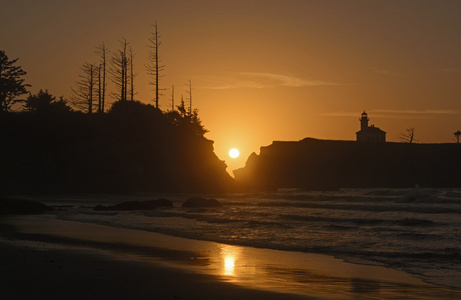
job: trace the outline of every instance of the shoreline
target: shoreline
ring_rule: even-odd
[[[181,271],[159,265],[147,264],[139,261],[126,259],[103,251],[84,249],[51,249],[44,246],[31,243],[25,244],[17,244],[0,240],[2,267],[3,273],[8,275],[0,285],[5,299],[177,299],[272,299],[276,300],[289,299],[310,299],[295,296],[242,288],[225,282],[214,280],[211,276],[201,275]]]
[[[225,299],[229,293],[241,293],[228,298],[251,299],[331,299],[339,298],[376,297],[384,299],[403,298],[435,299],[461,296],[461,290],[427,284],[410,274],[383,267],[354,264],[325,255],[234,246],[211,242],[186,239],[151,232],[118,228],[94,224],[60,220],[44,216],[5,216],[0,219],[4,236],[0,245],[12,258],[7,262],[20,260],[19,253],[28,253],[32,263],[38,263],[39,267],[27,271],[39,275],[42,269],[51,274],[56,271],[49,270],[50,262],[43,261],[39,264],[40,258],[33,256],[38,253],[47,253],[56,261],[66,261],[60,272],[65,273],[57,279],[75,283],[75,274],[70,274],[64,269],[75,268],[78,261],[77,272],[88,275],[93,271],[91,265],[102,265],[105,260],[131,270],[114,278],[111,270],[102,268],[98,270],[110,281],[107,286],[115,285],[115,288],[130,289],[125,283],[137,285],[146,280],[144,273],[148,272],[151,277],[164,280],[163,273],[171,274],[167,282],[185,286],[185,294],[175,295],[175,289],[161,289],[153,293],[160,293],[162,299],[182,299],[176,297],[198,297],[198,299]],[[198,285],[197,280],[205,286],[194,292],[190,289]],[[5,225],[14,231],[5,232]],[[92,282],[84,282],[83,287],[87,285],[92,286]],[[210,290],[215,286],[218,290]],[[20,250],[13,251],[15,247]]]

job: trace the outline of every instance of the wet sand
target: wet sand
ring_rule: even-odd
[[[0,227],[3,238],[0,243],[0,267],[7,278],[1,281],[0,286],[9,299],[153,299],[456,299],[461,298],[461,291],[427,284],[410,274],[382,267],[353,264],[325,255],[252,248],[180,238],[156,233],[124,229],[86,223],[59,220],[45,216],[7,216],[0,218]]]

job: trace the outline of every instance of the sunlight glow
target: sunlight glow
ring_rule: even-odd
[[[235,257],[229,256],[227,257],[225,257],[224,263],[225,273],[228,274],[232,274],[235,267]]]
[[[223,271],[223,275],[232,276],[236,275],[235,274],[235,263],[238,256],[239,252],[237,247],[227,245],[223,245],[220,250],[222,257],[224,266]]]
[[[238,149],[234,148],[233,148],[229,151],[229,155],[231,158],[235,158],[239,157],[240,154]]]

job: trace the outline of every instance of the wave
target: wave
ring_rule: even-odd
[[[431,240],[429,241],[443,240],[443,238],[439,235],[435,234],[419,233],[409,232],[405,232],[397,235],[399,238],[403,239],[422,240]]]
[[[384,189],[380,189],[378,190],[372,190],[365,193],[365,195],[376,196],[403,196],[407,194],[408,192],[408,190],[402,190]]]
[[[366,263],[382,264],[423,274],[429,269],[439,273],[452,272],[459,278],[461,271],[461,250],[458,244],[461,207],[461,190],[424,191],[410,202],[406,197],[416,194],[411,190],[353,190],[327,193],[293,194],[286,196],[280,193],[268,193],[248,195],[223,195],[214,197],[224,205],[218,209],[186,209],[179,207],[183,200],[176,196],[173,208],[160,210],[136,212],[97,212],[92,210],[99,200],[88,199],[71,207],[62,207],[54,212],[60,217],[77,221],[89,222],[124,228],[157,232],[188,238],[206,240],[222,243],[290,251],[299,251],[328,254],[347,260],[359,260]]]
[[[406,219],[399,220],[394,222],[398,225],[405,226],[435,226],[436,224],[436,223],[430,220],[420,219],[404,218]],[[441,223],[439,223],[436,225],[441,225]]]
[[[449,214],[447,213],[461,214],[461,207],[459,206],[454,207],[434,206],[424,206],[400,205],[399,206],[397,202],[396,205],[382,205],[374,204],[376,205],[345,204],[335,203],[331,204],[319,203],[292,203],[284,201],[275,201],[271,202],[262,202],[257,204],[257,206],[264,207],[293,207],[317,209],[353,210],[358,211],[383,212],[393,212],[391,211],[402,212],[420,213],[431,214]]]
[[[294,221],[311,222],[318,222],[341,223],[350,223],[361,226],[372,225],[387,225],[410,226],[420,226],[424,227],[429,226],[443,225],[443,223],[435,222],[431,220],[423,219],[408,218],[395,220],[388,219],[366,218],[339,218],[323,217],[311,216],[289,215],[280,215],[280,218]]]
[[[460,199],[461,197],[461,192],[451,191],[447,191],[449,192],[445,192],[444,196],[447,197],[451,198]]]

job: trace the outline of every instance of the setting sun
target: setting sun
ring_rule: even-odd
[[[234,148],[233,147],[230,151],[229,149],[229,155],[231,158],[235,158],[239,157],[240,154],[238,149]]]

